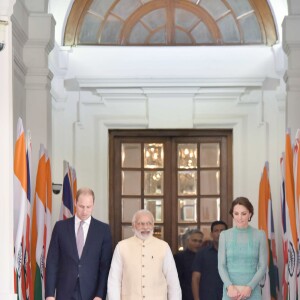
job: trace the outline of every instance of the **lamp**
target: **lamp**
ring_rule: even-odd
[[[60,192],[62,188],[62,184],[54,183],[52,183],[52,190],[54,194],[58,195]]]
[[[8,21],[2,20],[0,20],[0,50],[1,52],[4,48],[5,44],[5,26],[9,25],[8,24]]]

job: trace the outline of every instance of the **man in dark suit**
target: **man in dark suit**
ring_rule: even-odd
[[[200,248],[203,242],[204,234],[198,229],[190,229],[186,234],[186,250],[176,253],[174,257],[177,269],[179,279],[182,291],[182,300],[193,300],[192,289],[191,282],[192,284],[192,266],[196,253]]]
[[[108,225],[97,220],[91,217],[94,205],[94,194],[92,190],[87,188],[83,188],[78,190],[76,197],[76,216],[56,223],[53,230],[46,263],[46,285],[45,292],[46,300],[104,300],[106,295],[107,283],[107,279],[111,261],[112,251],[112,243],[110,230]]]

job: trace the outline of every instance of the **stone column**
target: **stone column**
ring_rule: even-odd
[[[299,33],[300,23],[300,4],[299,0],[288,0],[289,10],[289,15],[284,18],[283,25],[283,46],[284,50],[287,55],[288,59],[288,68],[285,77],[287,93],[286,106],[286,127],[291,129],[291,138],[294,139],[296,132],[300,127],[300,37]]]
[[[32,145],[32,165],[33,175],[32,173],[33,184],[35,187],[35,179],[38,162],[38,155],[41,142],[48,151],[49,157],[52,158],[52,104],[50,92],[51,87],[52,73],[49,69],[48,62],[49,53],[54,48],[54,35],[55,21],[52,15],[45,13],[30,13],[28,23],[28,40],[25,45],[23,53],[24,57],[24,63],[27,69],[27,73],[25,78],[26,102],[26,129],[31,131]]]
[[[1,142],[0,151],[0,180],[1,202],[1,209],[3,213],[1,214],[2,226],[0,226],[0,238],[1,242],[0,251],[0,299],[8,299],[6,300],[18,299],[14,292],[14,279],[13,240],[13,139],[12,108],[13,104],[12,95],[12,25],[10,19],[13,12],[13,6],[16,1],[5,0],[1,0],[0,13],[0,43],[4,44],[4,48],[0,51],[0,92],[0,138]]]

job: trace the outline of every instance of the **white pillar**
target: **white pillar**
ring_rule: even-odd
[[[0,64],[1,68],[0,77],[0,89],[1,93],[0,100],[0,138],[1,142],[0,153],[0,179],[1,203],[1,208],[2,212],[1,217],[2,226],[0,226],[0,239],[1,243],[0,252],[0,299],[8,299],[6,300],[18,299],[14,292],[14,275],[13,271],[14,267],[13,260],[13,145],[12,102],[13,104],[12,95],[12,26],[10,19],[15,1],[1,0],[0,15],[0,43],[4,42],[5,46],[0,53]]]
[[[53,76],[48,66],[48,56],[54,45],[54,35],[55,21],[52,15],[45,13],[30,13],[28,21],[28,40],[24,47],[23,55],[25,64],[27,68],[27,72],[25,80],[26,96],[26,129],[31,131],[32,145],[32,182],[35,187],[35,179],[38,162],[38,155],[41,142],[48,151],[49,157],[52,158],[52,108],[50,92],[51,82]]]
[[[295,137],[296,131],[300,126],[300,37],[298,28],[300,28],[300,9],[299,0],[292,0],[288,2],[289,8],[289,15],[285,17],[283,24],[283,47],[288,57],[288,69],[285,75],[285,79],[287,88],[286,117],[286,127],[291,129],[291,135],[292,139]]]

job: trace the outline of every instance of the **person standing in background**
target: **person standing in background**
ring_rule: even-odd
[[[112,254],[112,241],[109,225],[95,219],[91,216],[94,206],[94,192],[88,188],[83,188],[78,190],[76,197],[76,216],[56,223],[53,230],[48,253],[46,265],[46,285],[45,292],[46,300],[104,300],[106,296],[107,284],[107,280]]]
[[[204,248],[197,252],[192,266],[192,291],[194,300],[221,300],[222,298],[223,284],[218,272],[218,253],[219,239],[220,233],[228,228],[226,223],[222,221],[214,221],[211,225],[211,233],[212,243],[208,246]]]
[[[188,231],[186,239],[187,247],[184,251],[181,251],[175,254],[174,257],[177,269],[179,279],[182,291],[182,300],[193,300],[192,290],[191,286],[192,278],[192,266],[196,253],[200,248],[202,244],[204,235],[199,229],[193,229]]]
[[[139,300],[143,299],[158,300],[182,300],[181,291],[174,259],[169,245],[164,241],[153,236],[154,222],[154,218],[151,212],[147,210],[139,210],[134,215],[132,221],[132,225],[134,233],[133,237],[120,241],[115,248],[108,279],[108,296],[109,300]]]
[[[237,197],[232,203],[230,213],[234,220],[235,226],[227,231],[222,232],[220,236],[218,258],[218,265],[219,273],[224,283],[223,294],[223,300],[239,300],[243,299],[256,300],[261,300],[261,290],[259,283],[265,275],[267,268],[267,246],[266,237],[264,231],[253,228],[248,224],[253,216],[254,212],[253,206],[247,198],[243,197]]]

